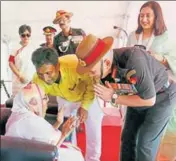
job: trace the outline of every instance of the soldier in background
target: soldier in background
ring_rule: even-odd
[[[54,48],[57,50],[58,56],[61,56],[69,54],[74,54],[78,45],[82,40],[85,35],[85,32],[81,29],[79,29],[71,28],[70,24],[71,22],[71,18],[73,14],[65,11],[64,10],[60,10],[56,12],[56,16],[54,20],[53,21],[54,24],[58,24],[61,30],[62,30],[59,34],[55,36],[54,41]]]
[[[43,28],[43,33],[44,31],[43,35],[44,33],[46,42],[41,44],[40,46],[44,47],[48,47],[53,48],[53,44],[55,33],[58,31],[56,29],[50,26],[47,26]]]

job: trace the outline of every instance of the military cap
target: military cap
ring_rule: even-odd
[[[42,34],[47,35],[53,34],[58,31],[53,27],[49,26],[47,26],[43,28],[44,33]]]

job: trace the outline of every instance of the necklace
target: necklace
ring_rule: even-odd
[[[149,39],[146,45],[143,44],[142,40],[143,36],[143,32],[142,31],[139,35],[138,42],[137,43],[138,45],[142,45],[146,46],[146,49],[148,52],[152,44],[155,37],[153,31],[152,34]]]

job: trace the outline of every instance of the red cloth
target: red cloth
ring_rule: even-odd
[[[120,141],[122,128],[122,124],[121,121],[117,121],[122,119],[118,116],[104,116],[102,127],[102,150],[101,161],[115,161],[119,160],[120,152]],[[77,140],[78,146],[82,151],[83,155],[85,156],[86,147],[85,130],[84,124],[81,124],[83,131],[77,133]]]
[[[8,61],[13,63],[14,65],[15,63],[15,56],[10,55],[9,58],[9,60]]]

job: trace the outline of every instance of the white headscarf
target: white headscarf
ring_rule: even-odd
[[[29,84],[23,88],[22,89],[19,93],[15,96],[12,109],[12,112],[18,113],[22,114],[34,111],[35,114],[39,116],[42,116],[43,109],[42,94],[43,93],[41,89],[38,85],[30,83],[31,84]],[[38,104],[37,107],[33,107],[30,102],[32,101],[33,99],[35,103]]]
[[[32,115],[37,115],[41,117],[42,117],[43,113],[43,109],[42,98],[41,93],[45,93],[35,84],[31,84],[31,83],[29,84],[23,88],[21,90],[14,98],[13,105],[12,110],[11,108],[12,113],[10,118],[9,119],[7,124],[6,125],[7,130],[11,124],[21,121],[27,117],[30,117],[32,113]],[[34,109],[34,107],[31,106],[29,102],[33,97],[39,105]]]
[[[17,113],[24,113],[29,112],[29,106],[25,100],[24,101],[24,97],[21,90],[14,98],[12,110],[10,111]]]

